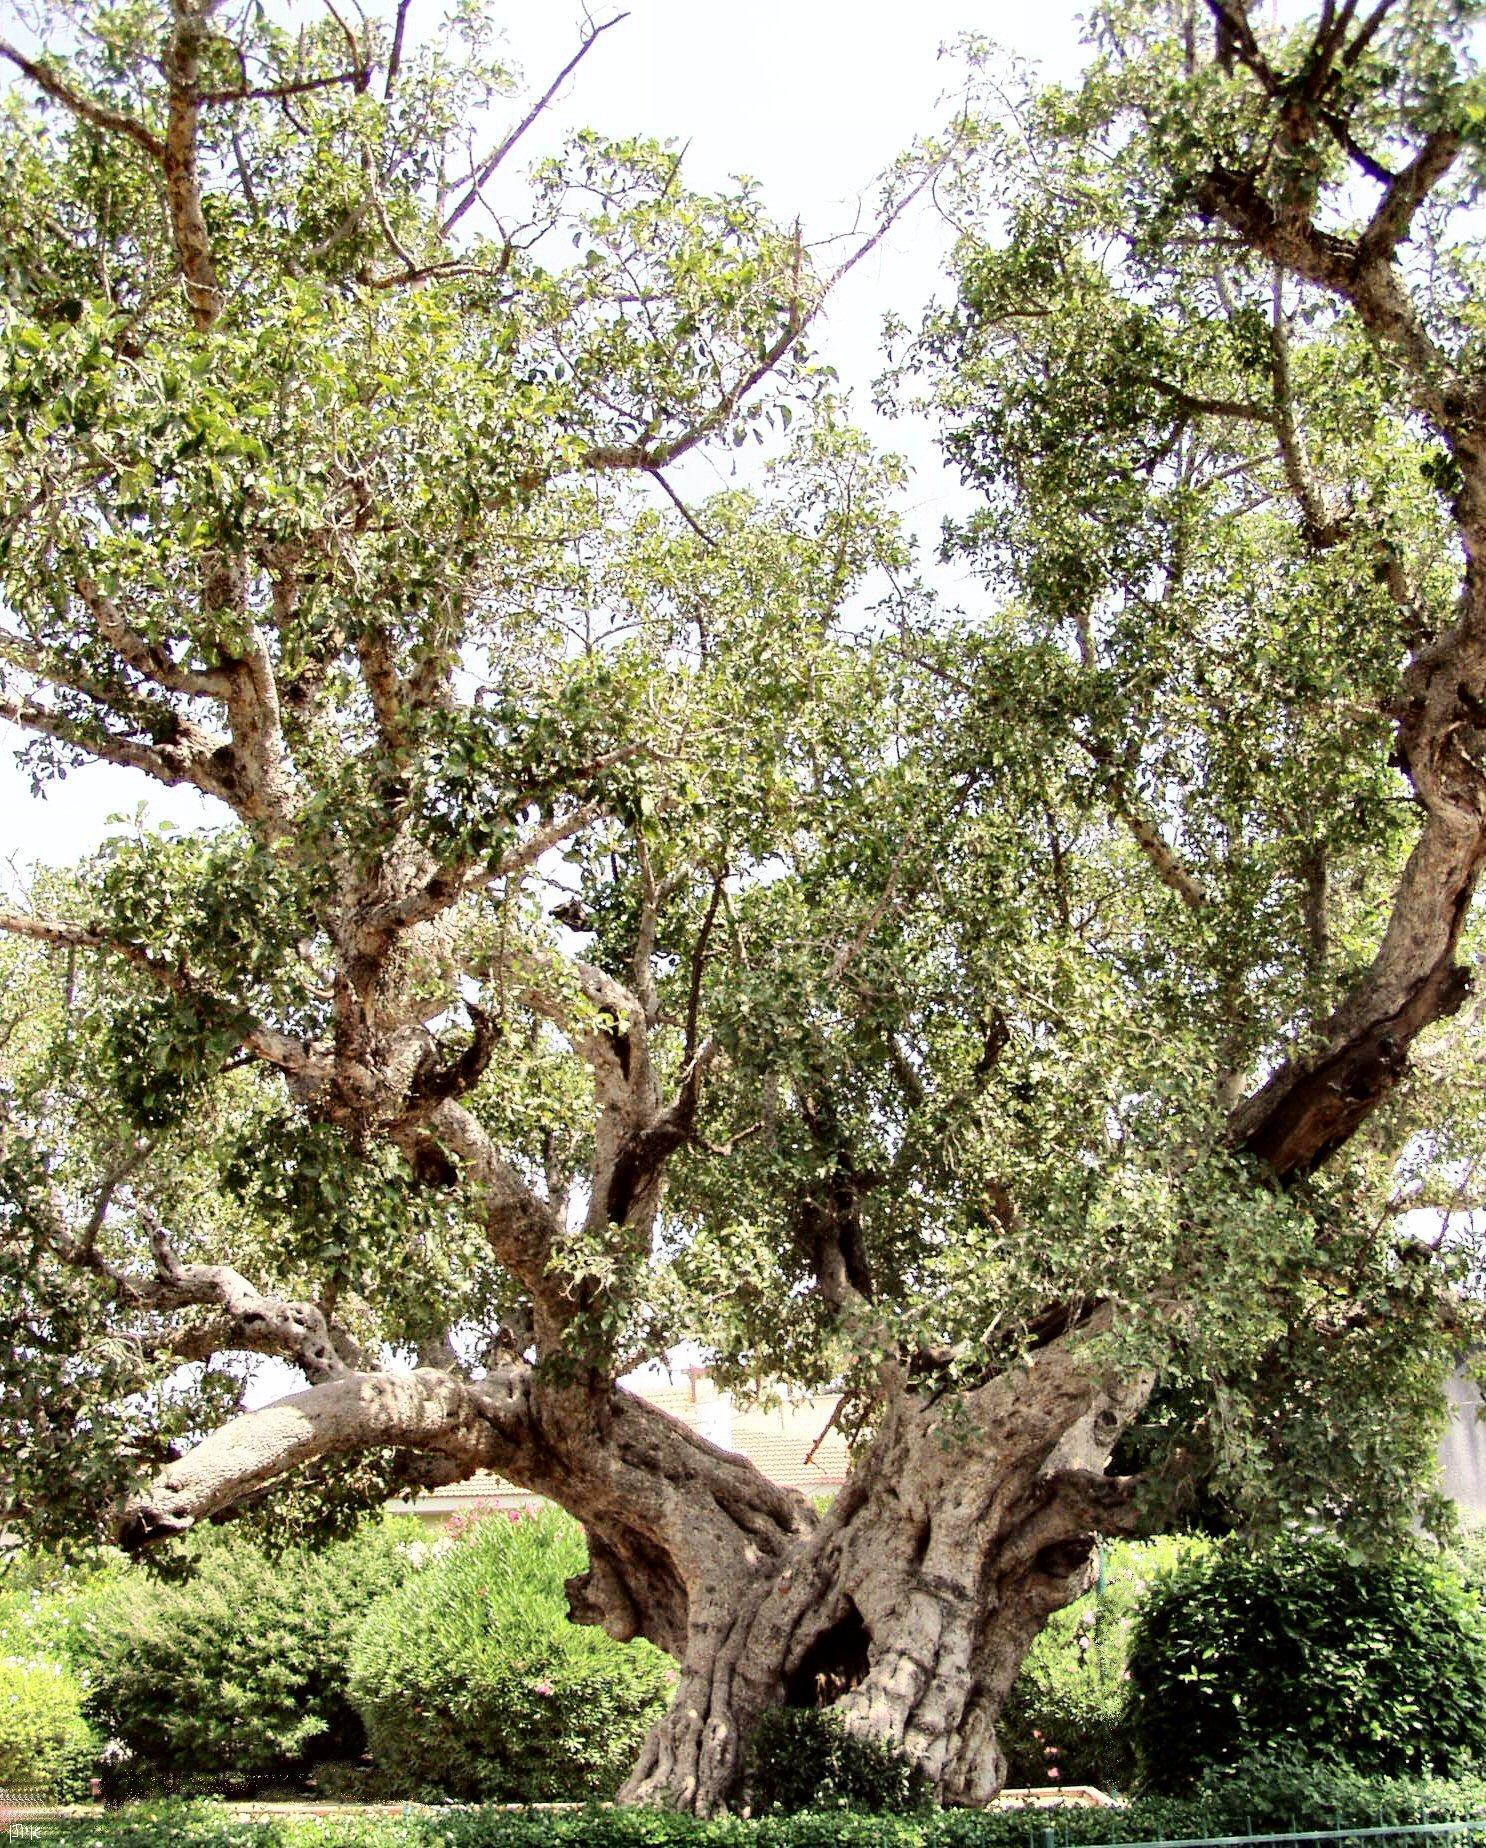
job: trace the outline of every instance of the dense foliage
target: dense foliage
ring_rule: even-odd
[[[983,1812],[933,1811],[912,1815],[866,1815],[845,1811],[705,1822],[665,1812],[611,1809],[541,1815],[497,1809],[448,1810],[390,1818],[259,1824],[233,1823],[207,1806],[154,1806],[132,1815],[77,1824],[63,1836],[80,1848],[536,1848],[1024,1848],[1051,1827],[1059,1848],[1110,1842],[1144,1842],[1338,1827],[1486,1818],[1486,1784],[1477,1779],[1451,1782],[1367,1779],[1328,1770],[1255,1763],[1225,1782],[1213,1782],[1191,1799],[1144,1799],[1119,1809],[1064,1809],[1052,1821],[1047,1811],[1010,1808]]]
[[[913,1766],[886,1741],[847,1732],[830,1708],[779,1708],[765,1714],[748,1740],[744,1789],[750,1812],[758,1816],[838,1809],[881,1814],[913,1811],[926,1807],[926,1794]]]
[[[736,1793],[742,1734],[794,1655],[951,1795],[981,1801],[999,1776],[994,1707],[1042,1618],[1081,1591],[1095,1534],[1131,1534],[1201,1506],[1227,1524],[1344,1526],[1361,1545],[1408,1527],[1429,1497],[1444,1375],[1479,1336],[1480,1013],[1465,1009],[1486,840],[1486,376],[1480,334],[1482,93],[1470,0],[1256,20],[1238,0],[1106,0],[1077,85],[1037,87],[975,43],[958,131],[887,176],[881,224],[931,181],[957,227],[951,297],[899,351],[897,401],[928,409],[969,498],[946,540],[975,608],[952,614],[920,584],[894,510],[902,469],[856,433],[808,343],[831,280],[748,183],[701,191],[668,144],[581,132],[518,183],[507,164],[526,127],[486,6],[460,3],[443,31],[411,31],[407,4],[302,22],[190,0],[65,0],[42,11],[0,123],[0,716],[22,727],[37,788],[89,760],[197,791],[207,819],[181,833],[138,824],[0,914],[0,1520],[39,1536],[166,1546],[222,1514],[326,1529],[404,1487],[496,1468],[579,1515],[592,1543],[578,1613],[681,1658],[678,1700],[637,1766],[632,1794],[713,1811]],[[724,1386],[844,1388],[852,1488],[823,1516],[653,1411],[618,1381],[685,1341],[702,1345]],[[689,461],[758,436],[759,466],[699,495]],[[304,1376],[294,1401],[248,1410],[262,1354]],[[380,1658],[366,1654],[368,1713],[394,1738]],[[448,1648],[478,1634],[464,1590],[451,1606]],[[407,1661],[426,1706],[446,1662]]]
[[[86,1797],[101,1742],[84,1716],[81,1687],[60,1663],[32,1658],[0,1657],[0,1790],[64,1800]]]
[[[510,1520],[503,1512],[485,1516],[377,1605],[359,1629],[349,1658],[350,1694],[364,1726],[379,1788],[400,1797],[434,1794],[468,1800],[571,1801],[612,1795],[632,1761],[646,1727],[663,1707],[671,1674],[661,1654],[643,1642],[622,1646],[596,1630],[576,1628],[568,1619],[563,1584],[587,1564],[581,1531],[567,1516],[549,1510]]]
[[[1187,1788],[1209,1767],[1272,1754],[1379,1775],[1449,1774],[1486,1764],[1486,1606],[1452,1574],[1407,1553],[1379,1563],[1359,1559],[1335,1542],[1312,1536],[1283,1543],[1257,1559],[1231,1544],[1200,1557],[1158,1584],[1140,1614],[1130,1655],[1132,1728],[1148,1783],[1163,1791]]]
[[[87,1710],[101,1734],[128,1750],[126,1786],[247,1790],[266,1784],[293,1787],[319,1761],[357,1758],[366,1740],[350,1697],[348,1664],[355,1631],[375,1601],[395,1588],[411,1570],[407,1549],[418,1535],[413,1522],[372,1526],[356,1538],[314,1551],[294,1547],[269,1553],[233,1534],[207,1537],[183,1582],[162,1582],[138,1570],[109,1579],[103,1590],[68,1602],[52,1625],[60,1648],[87,1686]]]

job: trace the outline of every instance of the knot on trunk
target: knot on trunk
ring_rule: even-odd
[[[685,1647],[689,1611],[687,1591],[675,1567],[667,1557],[639,1535],[628,1533],[618,1538],[601,1538],[588,1529],[590,1569],[565,1581],[570,1616],[575,1623],[597,1626],[622,1643],[642,1637],[679,1659]]]

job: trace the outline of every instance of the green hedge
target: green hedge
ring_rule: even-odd
[[[1252,1764],[1210,1780],[1194,1797],[1139,1800],[1122,1809],[955,1811],[879,1816],[839,1812],[706,1823],[653,1811],[601,1810],[541,1814],[488,1809],[436,1811],[398,1817],[255,1825],[234,1823],[209,1806],[153,1806],[132,1814],[83,1822],[65,1836],[73,1848],[1040,1848],[1044,1829],[1051,1827],[1061,1848],[1083,1848],[1102,1842],[1141,1842],[1302,1828],[1327,1829],[1486,1817],[1486,1782],[1378,1780],[1299,1765]]]
[[[118,1776],[123,1793],[192,1784],[224,1792],[296,1785],[322,1760],[355,1757],[364,1748],[364,1732],[348,1692],[348,1662],[353,1634],[376,1599],[396,1588],[412,1569],[409,1548],[420,1537],[416,1522],[380,1523],[351,1539],[314,1551],[297,1547],[272,1556],[228,1531],[203,1534],[196,1568],[184,1582],[161,1583],[136,1567],[67,1602],[43,1627],[87,1684],[86,1710],[93,1723],[131,1754]]]
[[[434,1793],[465,1799],[553,1801],[612,1795],[631,1767],[649,1725],[665,1706],[675,1672],[666,1657],[645,1643],[621,1645],[596,1628],[573,1625],[567,1613],[564,1580],[584,1570],[588,1559],[580,1527],[554,1509],[511,1521],[502,1513],[483,1518],[371,1611],[356,1637],[351,1658],[351,1692],[363,1719],[379,1785],[400,1796]]]
[[[1209,1767],[1265,1754],[1341,1764],[1375,1776],[1458,1774],[1486,1765],[1486,1608],[1458,1576],[1414,1554],[1371,1563],[1356,1559],[1334,1540],[1297,1536],[1256,1556],[1228,1542],[1158,1584],[1139,1618],[1130,1655],[1132,1729],[1149,1785],[1179,1791]]]

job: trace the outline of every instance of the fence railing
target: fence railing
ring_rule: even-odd
[[[1368,1825],[1336,1823],[1332,1828],[1172,1838],[1151,1838],[1137,1842],[1127,1838],[1098,1843],[1079,1842],[1076,1848],[1292,1848],[1320,1848],[1354,1843],[1387,1844],[1433,1843],[1441,1839],[1479,1838],[1486,1842],[1486,1817],[1405,1824],[1383,1821]],[[1030,1848],[1073,1848],[1067,1835],[1054,1825],[1029,1828]]]

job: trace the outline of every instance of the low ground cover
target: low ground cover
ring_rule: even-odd
[[[1191,1798],[1146,1798],[1115,1809],[928,1811],[908,1816],[839,1812],[707,1821],[652,1810],[590,1809],[560,1813],[515,1812],[491,1807],[430,1809],[398,1816],[346,1816],[320,1820],[235,1821],[219,1806],[154,1804],[55,1827],[71,1848],[1041,1848],[1049,1827],[1059,1848],[1311,1829],[1358,1828],[1486,1818],[1486,1779],[1428,1780],[1368,1779],[1298,1763],[1248,1764],[1209,1777]]]

